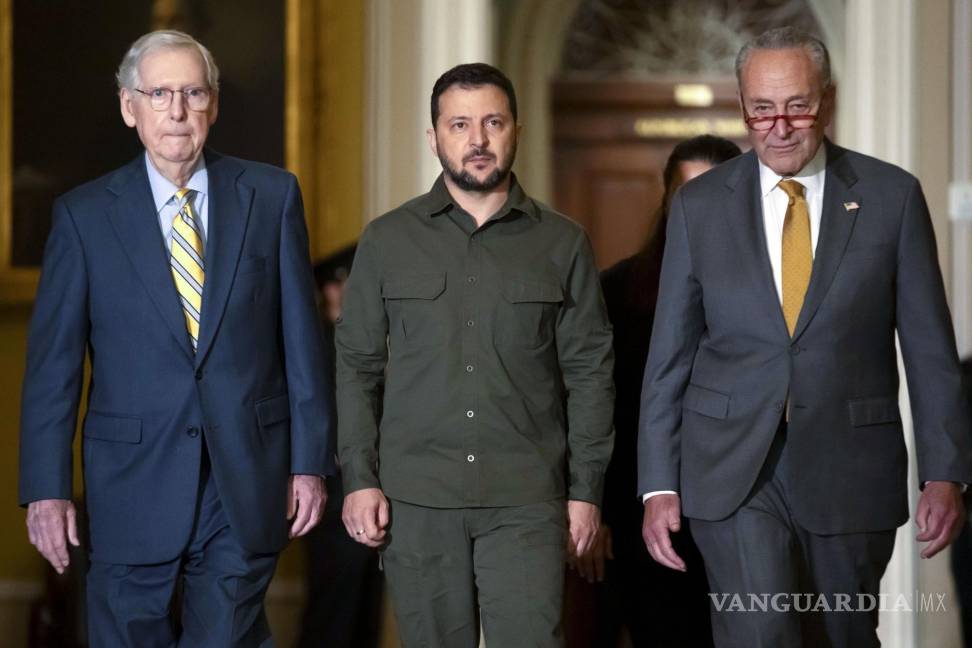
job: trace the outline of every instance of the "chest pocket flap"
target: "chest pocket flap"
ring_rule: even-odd
[[[381,296],[387,299],[414,299],[435,300],[445,289],[445,275],[441,273],[430,273],[413,275],[386,281],[381,286]]]
[[[546,281],[531,279],[507,278],[503,281],[502,290],[505,298],[512,303],[530,303],[534,302],[547,303],[563,302],[563,290],[559,285]]]

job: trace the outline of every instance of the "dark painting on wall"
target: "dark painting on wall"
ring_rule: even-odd
[[[126,127],[121,118],[114,76],[124,52],[137,37],[155,28],[178,28],[190,33],[210,49],[221,71],[218,120],[209,134],[208,145],[221,152],[282,166],[284,162],[285,3],[260,0],[61,0],[57,2],[13,0],[13,100],[11,266],[22,269],[39,266],[50,223],[50,209],[56,196],[125,164],[143,150],[134,130]]]

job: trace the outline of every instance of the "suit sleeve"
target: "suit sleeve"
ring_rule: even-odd
[[[308,238],[299,186],[294,176],[288,176],[289,186],[283,209],[280,242],[280,300],[282,337],[291,416],[291,474],[330,475],[334,473],[334,416],[333,383],[328,367],[331,351],[325,343],[316,302],[316,289],[310,264]]]
[[[54,204],[51,231],[45,247],[41,276],[29,330],[26,370],[22,389],[20,431],[19,501],[21,505],[44,499],[72,499],[73,442],[83,379],[85,355],[90,325],[88,315],[88,278],[82,244],[76,225],[67,205],[60,200]]]
[[[346,493],[366,488],[381,488],[377,471],[378,454],[379,408],[388,354],[387,338],[388,322],[381,293],[381,272],[372,226],[362,234],[345,290],[343,311],[336,328],[339,423],[339,459]]]
[[[967,402],[962,394],[962,376],[938,258],[934,233],[927,206],[919,183],[914,179],[902,212],[898,249],[898,270],[896,280],[896,323],[906,374],[913,416],[919,481],[949,481],[972,483],[972,426]]]
[[[566,292],[556,331],[558,358],[567,395],[568,463],[568,498],[601,505],[606,471],[611,457],[614,439],[612,420],[614,398],[612,333],[589,240],[582,231],[575,246],[565,286]]]
[[[680,428],[683,396],[690,377],[699,342],[705,329],[705,319],[701,286],[693,272],[684,203],[680,191],[673,201],[666,233],[666,243],[660,279],[659,290],[648,358],[643,379],[638,438],[638,496],[655,491],[678,491],[680,476]]]

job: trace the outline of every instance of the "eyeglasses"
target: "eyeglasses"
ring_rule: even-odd
[[[793,129],[804,129],[812,127],[817,120],[818,114],[798,114],[794,115],[784,114],[776,114],[778,115],[753,117],[745,115],[744,120],[748,127],[755,131],[764,132],[772,130],[775,126],[778,120],[782,119]]]
[[[205,111],[209,106],[212,94],[208,88],[200,87],[192,87],[176,90],[160,87],[145,91],[137,88],[133,89],[149,98],[151,108],[156,111],[165,111],[170,107],[175,93],[182,94],[186,105],[191,111]]]

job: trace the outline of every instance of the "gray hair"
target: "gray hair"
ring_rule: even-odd
[[[829,53],[823,42],[814,36],[793,27],[781,27],[768,30],[748,42],[740,49],[735,62],[735,72],[740,88],[742,84],[742,70],[754,50],[777,50],[803,48],[816,66],[820,74],[823,89],[828,88],[831,84],[831,70]]]
[[[139,65],[148,54],[161,49],[194,49],[200,54],[206,69],[207,85],[214,90],[218,90],[219,78],[219,70],[209,50],[203,45],[186,33],[173,30],[159,30],[145,34],[133,43],[124,56],[116,74],[116,78],[119,90],[124,89],[132,90],[140,86]]]

